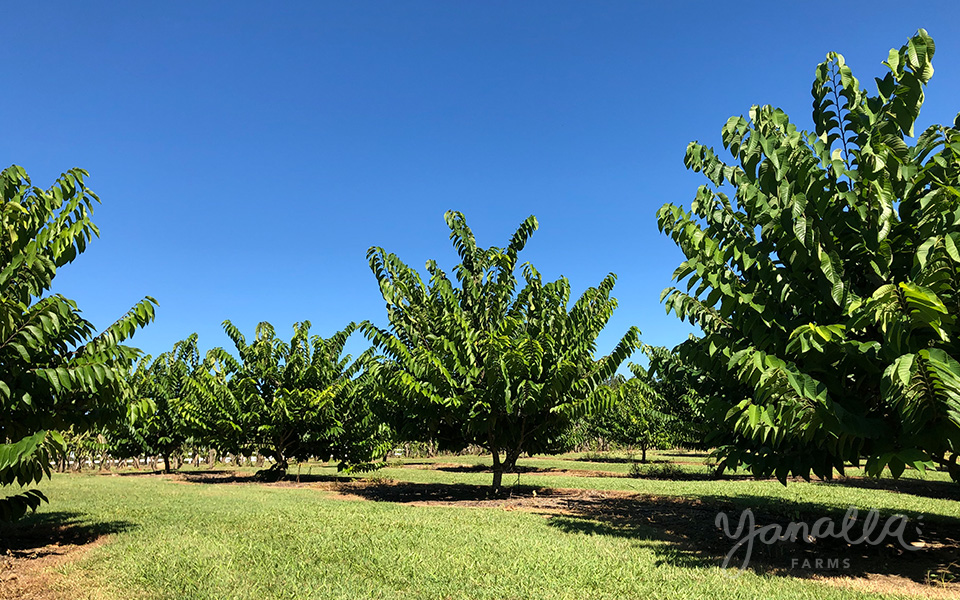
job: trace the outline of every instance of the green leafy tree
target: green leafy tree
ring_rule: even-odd
[[[639,377],[645,380],[647,386],[655,397],[657,409],[669,418],[669,443],[671,447],[677,447],[697,449],[707,449],[705,442],[713,427],[710,422],[708,397],[710,386],[714,384],[694,365],[685,360],[677,351],[666,348],[644,345],[643,350],[649,363],[647,368],[631,365],[631,369]]]
[[[185,444],[191,436],[191,422],[186,414],[194,388],[190,381],[203,366],[197,343],[197,335],[193,334],[176,343],[171,351],[161,354],[152,360],[148,357],[141,360],[132,376],[134,394],[151,408],[134,423],[122,423],[113,449],[120,459],[143,454],[161,456],[164,462],[164,472],[170,473],[172,464],[172,457],[182,452]]]
[[[700,187],[689,211],[668,203],[658,213],[660,228],[671,236],[687,257],[673,275],[687,290],[668,288],[664,293],[667,310],[702,327],[703,337],[685,351],[706,372],[717,373],[724,425],[717,427],[722,467],[748,466],[757,475],[832,477],[834,470],[865,459],[868,473],[879,475],[886,466],[898,477],[907,464],[920,469],[935,463],[959,480],[960,420],[960,327],[955,316],[960,313],[960,117],[952,126],[932,125],[911,140],[933,66],[934,42],[923,29],[887,57],[887,73],[876,81],[876,94],[866,92],[839,54],[831,53],[817,68],[812,90],[814,132],[800,131],[780,109],[755,105],[747,118],[733,116],[722,129],[723,146],[734,159],[724,163],[713,149],[695,142],[687,148],[685,165],[705,175],[710,183]]]
[[[638,446],[641,451],[641,462],[646,462],[648,449],[663,449],[671,447],[674,442],[676,429],[676,418],[667,412],[663,404],[663,400],[651,387],[649,373],[639,365],[631,363],[629,366],[634,376],[626,380],[618,387],[616,416],[619,426],[616,430],[619,443]]]
[[[99,459],[105,459],[109,456],[110,447],[104,433],[105,429],[87,429],[78,434],[70,430],[57,432],[63,437],[64,443],[59,452],[52,457],[61,471],[66,471],[70,465],[71,460],[73,468],[79,472],[88,459],[92,466]],[[101,461],[99,466],[103,467],[103,460]],[[126,420],[127,414],[121,415]]]
[[[232,377],[241,370],[241,366],[234,356],[228,353],[223,348],[217,347],[208,351],[201,366],[193,371],[184,382],[186,388],[180,403],[180,414],[193,445],[215,450],[222,454],[228,453],[237,454],[253,451],[249,443],[250,438],[244,428],[245,418],[242,406],[231,386]]]
[[[615,401],[610,409],[587,417],[587,435],[594,438],[602,438],[621,447],[637,448],[641,449],[641,462],[646,462],[647,450],[677,447],[692,447],[700,445],[707,430],[701,408],[703,401],[691,383],[685,380],[687,371],[677,356],[665,348],[644,345],[642,349],[649,359],[649,369],[634,363],[628,364],[632,377],[626,378],[619,374],[603,385],[610,388]]]
[[[621,447],[641,449],[641,462],[646,462],[648,449],[671,447],[672,439],[672,416],[662,411],[658,405],[660,399],[649,385],[647,373],[640,366],[631,363],[630,367],[635,376],[628,378],[618,375],[604,384],[610,390],[613,400],[609,409],[587,416],[587,435],[598,439],[601,438]]]
[[[341,469],[350,465],[367,465],[373,457],[386,453],[382,429],[369,409],[365,395],[367,387],[365,370],[372,354],[368,351],[355,360],[342,353],[347,340],[357,327],[353,322],[327,339],[309,333],[310,321],[295,324],[293,339],[288,343],[278,339],[272,326],[264,321],[257,326],[254,341],[250,344],[233,324],[226,320],[223,327],[237,348],[239,359],[227,384],[239,411],[235,418],[245,446],[274,459],[275,463],[263,476],[275,478],[285,474],[291,459],[303,460],[314,457],[339,459]],[[229,360],[225,354],[219,357],[225,362]]]
[[[57,271],[80,255],[98,231],[91,218],[94,203],[100,201],[83,183],[87,173],[76,168],[64,174],[47,191],[32,186],[24,169],[13,165],[0,173],[0,368],[0,486],[19,485],[20,492],[0,498],[0,519],[16,519],[46,499],[38,489],[22,489],[49,476],[51,459],[66,449],[60,431],[71,429],[78,434],[115,420],[117,414],[137,411],[140,405],[131,403],[126,377],[139,351],[122,343],[154,318],[154,299],[147,297],[100,334],[85,318],[73,301],[49,291]]]
[[[436,441],[440,450],[459,450],[473,444],[493,454],[493,489],[500,490],[504,471],[513,471],[521,453],[543,453],[561,449],[572,421],[610,402],[609,394],[596,393],[637,346],[639,332],[632,327],[610,355],[595,360],[596,339],[617,306],[610,294],[616,279],[611,273],[598,287],[588,289],[569,309],[570,283],[564,278],[546,284],[530,263],[523,265],[523,285],[516,279],[518,256],[538,224],[533,216],[522,223],[506,247],[479,248],[461,213],[449,212],[444,216],[461,263],[454,268],[455,284],[432,260],[427,263],[430,284],[426,286],[418,273],[379,247],[371,248],[367,255],[387,306],[390,330],[365,323],[364,330],[386,357],[376,367],[383,412],[401,439],[412,441]]]

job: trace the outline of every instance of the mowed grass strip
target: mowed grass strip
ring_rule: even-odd
[[[154,476],[93,476],[59,475],[43,487],[54,502],[17,528],[50,518],[75,520],[73,527],[92,527],[114,532],[112,539],[63,571],[73,595],[79,589],[92,598],[238,598],[441,598],[462,599],[549,598],[834,598],[887,597],[791,577],[745,573],[735,579],[717,565],[662,539],[661,531],[636,526],[625,532],[572,526],[570,519],[531,512],[347,500],[331,491],[251,484],[195,484]],[[836,506],[854,504],[951,516],[957,514],[956,502],[880,491],[801,483],[784,488],[775,482],[731,481],[667,481],[539,475],[537,485],[572,488],[579,486],[711,499],[733,496],[770,503],[799,502]],[[489,483],[489,474],[391,468],[377,474],[422,483]]]

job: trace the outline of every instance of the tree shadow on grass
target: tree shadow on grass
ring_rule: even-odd
[[[265,481],[258,479],[256,472],[216,471],[192,471],[175,473],[180,480],[192,483],[207,484],[227,484],[248,483],[252,484],[273,483],[342,483],[355,480],[352,476],[328,475],[319,475],[289,472],[276,481]]]
[[[591,490],[568,490],[520,486],[507,488],[502,495],[494,495],[490,487],[482,485],[395,482],[373,483],[356,481],[340,486],[340,491],[372,501],[465,507],[483,507],[536,513],[548,518],[548,525],[570,534],[614,536],[651,547],[659,563],[688,568],[714,568],[721,565],[725,556],[744,535],[731,539],[716,525],[719,512],[727,513],[730,532],[735,532],[745,508],[753,511],[755,527],[779,525],[781,534],[791,522],[804,523],[812,529],[819,518],[829,518],[838,532],[847,509],[815,502],[792,502],[779,498],[751,494],[699,496],[695,498],[649,496]],[[944,580],[960,580],[960,519],[944,515],[910,515],[901,539],[915,549],[904,549],[896,538],[888,535],[880,544],[853,543],[834,537],[819,537],[812,542],[783,540],[769,545],[755,538],[747,567],[756,572],[778,576],[867,578],[876,575],[892,577],[903,584],[926,586],[934,573]],[[864,520],[870,507],[861,507],[857,524],[851,528],[847,538],[855,540],[864,534]],[[878,540],[892,512],[882,512],[867,539]],[[746,545],[731,556],[729,567],[743,566]]]
[[[665,465],[649,464],[640,466],[640,471],[638,475],[624,475],[637,479],[649,479],[671,481],[744,481],[748,480],[769,481],[775,481],[774,478],[758,478],[746,473],[717,473],[713,471],[694,471],[676,467],[671,464]]]
[[[492,473],[492,465],[480,463],[472,465],[441,465],[437,466],[432,470],[457,473]],[[564,470],[550,467],[540,467],[524,465],[515,465],[514,470],[510,472],[514,474],[537,473],[560,473]],[[509,476],[509,473],[504,474]]]
[[[889,491],[921,497],[936,499],[944,499],[960,501],[960,484],[950,481],[936,481],[916,479],[898,479],[886,478],[880,479],[864,477],[842,477],[828,481],[820,481],[819,484],[825,485],[849,487],[865,489]]]
[[[611,456],[581,456],[572,460],[579,462],[602,463],[606,463],[627,464],[641,462],[638,458],[634,458]],[[659,464],[668,463],[672,461],[664,459],[649,458],[646,462],[640,464]],[[680,456],[687,456],[685,455],[677,455]]]
[[[666,461],[649,461],[641,464],[641,472],[637,475],[604,471],[596,471],[588,469],[568,469],[560,467],[541,467],[530,465],[516,465],[513,470],[504,474],[505,478],[511,475],[537,474],[550,475],[568,475],[582,477],[608,477],[669,480],[684,481],[708,481],[720,479],[735,480],[745,480],[754,478],[748,474],[727,474],[717,475],[712,472],[689,471],[679,467],[674,467]],[[492,465],[482,463],[471,465],[458,465],[439,463],[433,463],[429,470],[454,473],[492,473]],[[614,460],[600,462],[615,463],[620,461]]]
[[[137,526],[127,521],[90,521],[82,513],[55,511],[29,514],[22,519],[12,523],[0,523],[0,553],[18,557],[34,558],[55,552],[59,546],[72,545],[80,546],[90,544],[103,536],[128,531]]]
[[[144,470],[122,471],[105,471],[97,473],[97,475],[104,476],[133,477],[149,477],[167,474],[161,469],[155,470]],[[178,473],[178,470],[172,470],[170,475]]]
[[[502,494],[494,494],[491,487],[487,485],[394,482],[382,484],[369,484],[365,482],[354,482],[341,487],[339,490],[372,501],[381,502],[428,504],[454,504],[458,506],[475,506],[493,502],[503,502],[513,499],[515,494],[529,496],[534,490],[549,496],[552,490],[527,486],[506,488]]]
[[[743,510],[751,509],[756,527],[779,525],[783,533],[790,522],[807,523],[811,529],[819,518],[828,517],[839,531],[845,511],[823,504],[786,502],[763,496],[742,495],[738,496],[701,496],[695,500],[679,498],[646,498],[642,496],[603,498],[570,498],[563,514],[550,516],[549,525],[569,533],[623,537],[650,544],[660,563],[686,567],[717,567],[743,536],[728,537],[716,526],[719,512],[728,514],[730,532],[736,532]],[[811,542],[786,540],[767,544],[755,538],[748,566],[755,572],[798,577],[827,576],[864,577],[875,575],[902,577],[919,584],[928,583],[932,573],[939,573],[944,580],[960,579],[960,519],[938,515],[926,515],[924,519],[910,518],[902,536],[907,544],[922,542],[922,547],[905,550],[894,536],[888,536],[879,544],[859,543],[855,545],[834,537],[819,538]],[[865,532],[863,522],[869,507],[864,507],[848,538],[855,540]],[[877,540],[891,514],[880,513],[880,518],[868,539]],[[730,559],[729,567],[743,566],[747,548],[745,543]]]
[[[628,464],[630,463],[637,462],[637,459],[624,457],[612,456],[587,455],[574,458],[573,460],[579,462],[604,463]]]
[[[687,458],[708,458],[711,456],[709,452],[697,451],[690,451],[675,450],[671,451],[658,451],[656,455],[665,456]]]

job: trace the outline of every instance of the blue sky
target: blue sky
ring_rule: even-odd
[[[94,215],[102,235],[79,260],[59,272],[54,290],[74,299],[95,324],[103,328],[148,293],[160,301],[156,322],[134,338],[134,344],[155,355],[195,331],[204,347],[229,344],[219,324],[229,318],[246,332],[267,319],[286,337],[295,321],[310,319],[317,333],[328,335],[352,320],[370,319],[385,325],[383,302],[364,256],[369,246],[380,245],[419,269],[431,257],[448,266],[456,261],[442,217],[449,208],[463,211],[482,245],[502,245],[524,217],[535,213],[541,224],[524,254],[546,277],[568,276],[576,294],[615,271],[620,307],[599,342],[607,353],[631,324],[639,326],[647,343],[673,346],[691,331],[660,305],[659,296],[682,257],[671,241],[657,232],[654,211],[665,202],[690,204],[701,176],[686,172],[681,161],[688,141],[719,145],[719,130],[728,117],[767,102],[783,108],[802,128],[809,128],[813,70],[829,50],[843,53],[863,85],[882,75],[887,51],[924,26],[938,43],[921,123],[951,122],[960,108],[960,11],[955,2],[844,3],[436,2],[232,2],[42,2],[19,6],[0,39],[5,87],[0,97],[0,163],[22,165],[41,188],[71,166],[90,171],[89,185],[104,201]]]

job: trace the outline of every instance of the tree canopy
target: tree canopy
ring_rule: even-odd
[[[198,375],[204,367],[198,347],[198,336],[193,334],[177,342],[170,351],[162,353],[154,359],[148,356],[141,360],[130,376],[132,390],[136,397],[147,404],[148,410],[135,423],[123,422],[114,425],[111,438],[113,453],[120,458],[144,455],[158,455],[164,459],[164,472],[171,472],[171,456],[180,451],[193,432],[190,410],[194,389],[190,380]]]
[[[460,262],[453,270],[453,280],[433,260],[427,262],[428,283],[396,256],[376,247],[369,249],[368,258],[386,304],[390,327],[384,330],[366,322],[363,329],[385,356],[376,367],[380,393],[380,409],[402,440],[436,440],[440,449],[459,450],[474,444],[493,453],[494,489],[500,489],[503,472],[513,470],[520,454],[557,451],[572,420],[597,408],[603,402],[602,383],[611,377],[622,363],[638,346],[639,331],[631,327],[611,354],[596,359],[596,339],[611,316],[617,301],[610,296],[616,277],[610,273],[599,286],[590,288],[570,307],[570,282],[564,278],[546,283],[530,263],[522,264],[522,284],[517,277],[519,254],[538,225],[532,215],[519,226],[506,247],[480,248],[462,213],[449,212],[444,216]]]
[[[37,489],[23,489],[49,475],[51,456],[65,447],[60,431],[71,429],[77,433],[116,420],[118,414],[137,413],[141,405],[131,404],[127,376],[140,350],[122,344],[138,329],[153,320],[155,301],[148,296],[99,334],[93,324],[83,318],[75,302],[49,290],[59,269],[76,259],[99,232],[90,217],[98,197],[85,186],[86,172],[77,168],[62,174],[50,189],[35,188],[23,168],[14,165],[0,172],[0,360],[0,486],[19,485],[20,492],[0,498],[0,519],[17,518],[46,499]]]
[[[748,465],[757,475],[832,477],[833,470],[866,459],[867,472],[877,475],[887,466],[896,477],[906,468],[940,464],[959,480],[960,422],[960,328],[955,317],[960,311],[960,119],[951,125],[932,125],[915,137],[914,128],[933,69],[934,42],[922,29],[898,50],[891,49],[873,95],[862,86],[840,54],[832,53],[816,69],[812,88],[814,131],[801,131],[781,109],[754,105],[747,118],[734,116],[722,127],[722,144],[734,160],[725,163],[714,149],[696,142],[689,144],[684,164],[707,177],[688,210],[669,203],[658,211],[659,228],[671,236],[687,258],[673,274],[687,289],[668,288],[663,295],[668,310],[702,328],[703,338],[685,346],[686,355],[723,384],[714,398],[725,405],[717,437],[724,466]]]
[[[386,434],[373,417],[367,403],[368,373],[371,352],[365,352],[355,360],[343,351],[348,338],[358,327],[353,323],[328,338],[310,334],[311,323],[307,321],[294,324],[294,334],[289,343],[278,338],[273,327],[264,321],[256,327],[254,340],[250,343],[230,321],[224,321],[224,329],[236,346],[239,362],[221,350],[217,353],[221,361],[228,366],[229,378],[226,383],[234,413],[232,419],[234,430],[241,433],[240,444],[248,450],[259,452],[274,459],[270,476],[279,476],[286,472],[290,459],[306,460],[311,457],[336,458],[342,468],[362,466],[386,452]]]

